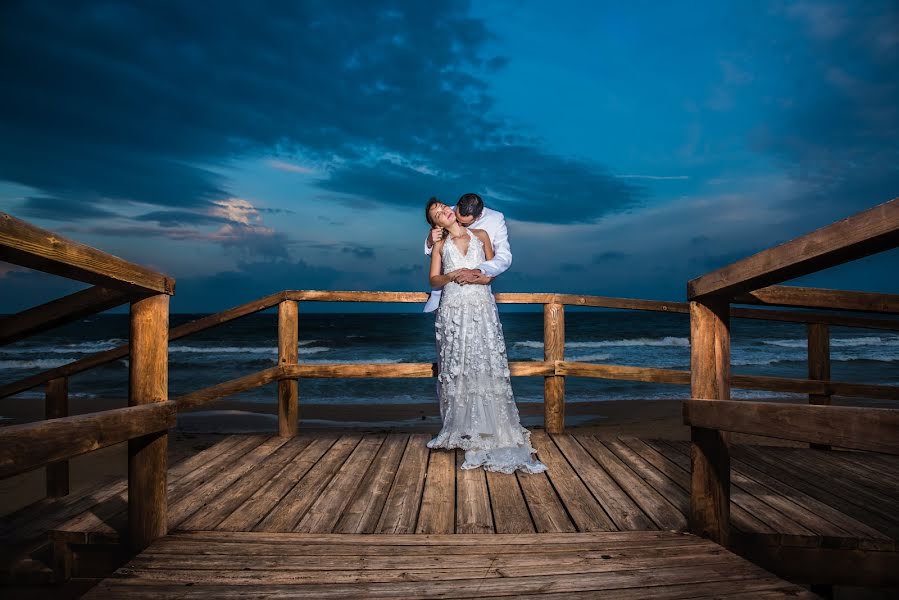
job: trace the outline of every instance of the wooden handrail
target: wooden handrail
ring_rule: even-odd
[[[317,291],[283,291],[171,328],[168,340],[173,341],[276,306],[284,300],[375,302],[425,302],[428,296],[423,293],[401,292]],[[554,300],[564,305],[676,313],[688,313],[687,303],[591,296],[583,296],[563,294],[496,294],[497,302],[515,304]],[[899,319],[880,319],[807,312],[795,312],[733,308],[732,317],[762,320],[772,320],[802,323],[814,323],[899,331]],[[122,345],[115,348],[97,353],[58,367],[0,386],[0,398],[7,397],[47,383],[51,380],[70,376],[128,357],[129,345]]]
[[[725,400],[702,400],[684,401],[684,424],[705,429],[729,431],[792,440],[832,445],[847,448],[894,454],[899,454],[899,410],[758,402],[736,402]]]
[[[733,301],[737,303],[803,308],[871,312],[899,314],[899,295],[892,294],[787,286],[771,286],[749,292],[735,297]]]
[[[687,297],[692,300],[705,296],[717,296],[729,298],[761,288],[766,287],[896,247],[899,243],[899,197],[777,246],[770,248],[687,282]]]
[[[68,239],[18,219],[0,211],[0,260],[91,284],[118,289],[131,293],[138,292],[164,293],[170,295],[174,293],[175,280],[165,275],[91,247]]]
[[[95,286],[0,319],[0,345],[4,345],[118,306],[131,300],[135,295],[118,290]]]
[[[98,412],[0,428],[0,478],[5,478],[35,469],[53,462],[74,457],[102,448],[153,433],[165,430],[175,425],[177,408],[174,402],[169,401],[114,409]]]

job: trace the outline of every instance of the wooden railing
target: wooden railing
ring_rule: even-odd
[[[138,551],[167,532],[167,511],[166,494],[168,429],[175,424],[176,405],[168,400],[168,330],[169,296],[174,293],[174,280],[162,274],[41,229],[0,212],[0,260],[91,284],[90,288],[0,320],[0,343],[5,344],[125,303],[130,303],[130,345],[128,407],[78,416],[68,416],[68,383],[65,377],[47,378],[46,421],[0,428],[0,477],[8,477],[46,465],[48,495],[55,496],[68,494],[68,459],[115,443],[128,442],[128,494],[129,518],[128,541]]]
[[[764,403],[730,402],[730,387],[735,379],[730,373],[730,318],[735,315],[731,302],[750,302],[771,305],[896,313],[899,306],[899,297],[893,295],[783,287],[774,284],[899,246],[899,198],[739,261],[690,281],[687,287],[691,319],[691,400],[684,403],[685,423],[691,426],[692,458],[690,526],[693,533],[709,537],[726,547],[729,538],[730,464],[727,430],[808,442],[819,447],[837,446],[899,454],[899,410],[827,407],[834,386],[827,385],[810,396],[811,405],[769,405]],[[809,327],[809,380],[829,377],[828,331],[822,323]]]

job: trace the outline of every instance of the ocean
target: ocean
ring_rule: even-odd
[[[306,363],[371,363],[434,362],[435,355],[433,315],[419,314],[306,314],[300,309],[299,360]],[[568,312],[566,318],[566,360],[689,370],[689,323],[687,315],[630,311]],[[170,344],[170,398],[276,365],[277,356],[277,315],[262,312]],[[127,314],[103,314],[0,348],[0,383],[7,383],[124,343],[128,334]],[[733,373],[806,378],[806,332],[805,325],[737,319],[732,324]],[[849,382],[899,385],[899,333],[831,327],[832,379]],[[432,379],[301,380],[300,402],[352,405],[435,403],[435,387]],[[609,381],[569,377],[566,382],[567,402],[628,399],[687,398],[689,387],[621,381]],[[500,311],[510,361],[543,360],[542,314]],[[124,359],[70,378],[70,396],[124,398],[127,394],[128,362]],[[542,377],[513,377],[513,387],[518,403],[542,402]],[[236,400],[275,405],[276,390],[274,384],[235,396]],[[786,394],[734,389],[734,398],[790,396]],[[202,315],[171,315],[172,326],[195,319]],[[43,390],[37,389],[18,395],[18,399],[43,398]]]

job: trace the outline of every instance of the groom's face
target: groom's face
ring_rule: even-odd
[[[458,206],[455,209],[455,214],[457,222],[465,227],[467,227],[473,223],[477,219],[472,215],[465,216],[460,214]]]

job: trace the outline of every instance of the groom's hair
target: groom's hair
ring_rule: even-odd
[[[443,204],[437,197],[431,197],[428,201],[425,208],[425,214],[426,220],[431,227],[435,227],[437,225],[432,221],[430,213],[431,207],[436,204]]]
[[[457,208],[460,215],[465,216],[472,216],[477,220],[481,215],[484,208],[484,203],[480,196],[474,193],[467,193],[461,196],[457,204]]]

